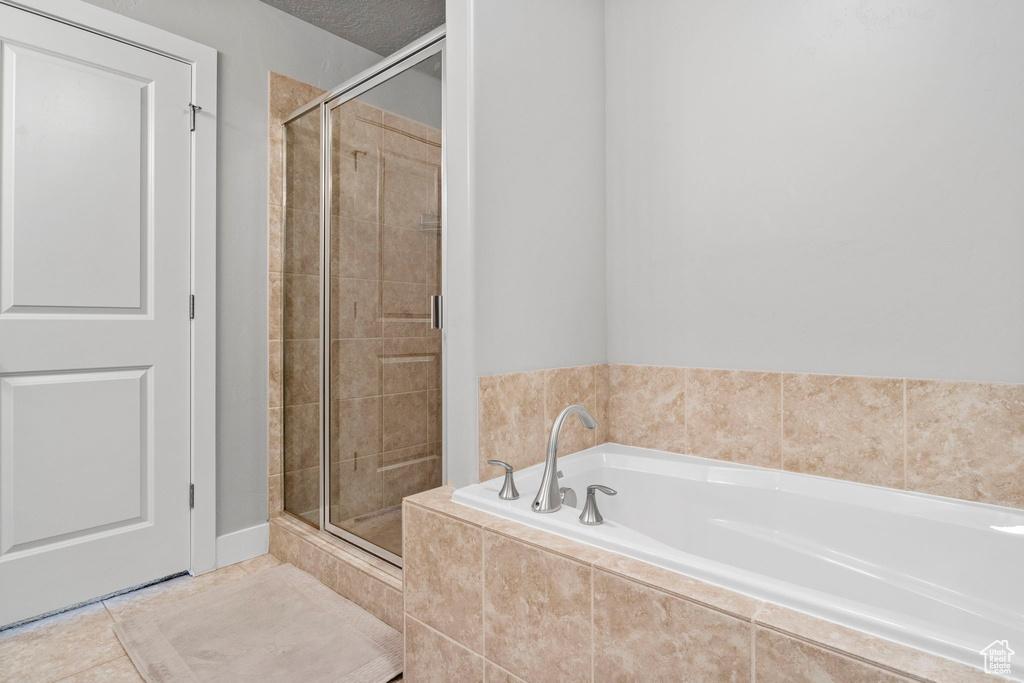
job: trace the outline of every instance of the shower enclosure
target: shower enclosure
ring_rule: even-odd
[[[443,191],[442,118],[443,30],[438,30],[344,85],[300,109],[284,125],[285,154],[284,399],[284,510],[401,567],[401,499],[406,496],[441,485],[444,476],[441,300],[443,277]]]

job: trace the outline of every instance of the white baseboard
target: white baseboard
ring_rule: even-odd
[[[216,537],[216,561],[218,569],[230,565],[265,554],[269,551],[269,523],[264,523]]]

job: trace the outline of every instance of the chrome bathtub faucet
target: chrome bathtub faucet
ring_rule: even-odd
[[[556,474],[557,470],[557,450],[560,430],[565,420],[573,414],[577,414],[584,427],[588,429],[595,429],[597,425],[596,421],[582,405],[575,404],[567,407],[557,417],[552,427],[541,485],[531,507],[534,512],[541,513],[549,513],[557,511],[561,506],[561,495]]]
[[[577,497],[575,491],[570,487],[560,487],[559,490],[561,504],[569,507],[576,508],[577,504]],[[556,473],[557,478],[559,479],[563,478],[563,473],[559,469]]]
[[[519,497],[519,493],[515,485],[514,478],[514,468],[507,463],[499,460],[487,460],[488,464],[495,466],[499,466],[505,468],[505,476],[502,487],[499,493],[499,498],[503,500],[517,500]]]
[[[598,508],[596,500],[596,492],[599,491],[611,496],[616,495],[617,491],[606,486],[594,484],[587,487],[587,496],[584,508],[579,517],[580,522],[585,525],[594,526],[603,524],[603,517]]]
[[[575,491],[569,487],[561,487],[559,490],[561,504],[569,507],[576,508],[577,504],[577,497]]]

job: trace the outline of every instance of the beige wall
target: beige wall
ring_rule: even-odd
[[[501,473],[485,463],[490,458],[506,460],[519,469],[542,461],[552,420],[567,404],[582,403],[599,421],[598,433],[587,435],[575,419],[568,422],[560,456],[604,441],[700,456],[1024,509],[1024,385],[610,364],[480,377],[479,468],[481,481]]]

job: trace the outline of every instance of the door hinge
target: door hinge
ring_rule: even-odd
[[[196,116],[197,112],[202,111],[202,107],[189,102],[190,118],[190,130],[194,132],[196,129]]]
[[[194,484],[190,484],[189,491],[189,508],[194,510],[195,494],[195,489]]]
[[[189,309],[189,318],[194,320],[195,316],[195,296],[190,294]]]

